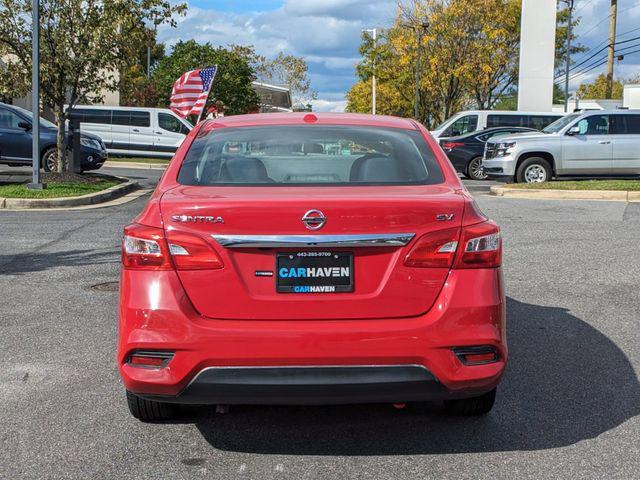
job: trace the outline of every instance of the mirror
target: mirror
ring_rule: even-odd
[[[572,136],[579,135],[580,133],[580,127],[578,126],[573,126],[575,127],[571,127],[567,132],[567,135]]]
[[[31,130],[32,127],[30,122],[22,121],[18,123],[18,127],[25,130]]]

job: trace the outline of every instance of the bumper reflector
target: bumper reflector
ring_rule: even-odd
[[[127,364],[137,367],[148,368],[164,368],[174,356],[174,352],[150,351],[138,351],[131,352],[127,360]]]
[[[469,366],[489,364],[499,361],[500,357],[498,352],[493,346],[474,346],[472,347],[458,347],[453,349],[454,353],[463,364]]]

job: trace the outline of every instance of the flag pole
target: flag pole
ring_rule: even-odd
[[[207,104],[213,85],[218,70],[218,66],[214,64],[215,70],[213,76],[211,80],[209,88],[207,92],[207,96],[202,111],[199,116],[196,124],[198,124],[202,121],[203,117],[206,113],[206,108]]]

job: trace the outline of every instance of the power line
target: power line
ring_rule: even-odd
[[[571,80],[586,74],[603,65],[607,63],[607,57],[601,57],[600,59],[596,60],[596,62],[590,65],[585,67],[581,70],[570,75],[569,79]],[[628,50],[640,46],[640,43],[624,48],[615,53],[620,53],[627,56],[640,52],[640,49],[634,50],[629,52]]]
[[[569,79],[572,80],[579,77],[584,75],[589,72],[604,65],[609,61],[605,58],[599,63],[586,70],[572,75]]]
[[[587,2],[578,8],[575,12],[575,15],[587,6],[592,3],[593,0],[588,0]]]
[[[609,48],[609,45],[606,45],[581,62],[575,64],[571,67],[570,71],[574,71],[598,55]],[[640,40],[640,36],[629,39],[618,41],[613,45],[620,45],[634,41]],[[562,74],[556,75],[555,79],[561,78],[567,74]],[[626,47],[620,50],[621,51],[626,48],[630,48],[630,47]],[[632,45],[631,47],[635,47],[637,45]]]

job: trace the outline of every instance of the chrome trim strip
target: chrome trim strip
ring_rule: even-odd
[[[226,248],[275,248],[298,247],[393,247],[406,246],[416,234],[410,233],[400,233],[398,234],[365,234],[343,235],[216,235],[211,235],[220,245]]]

